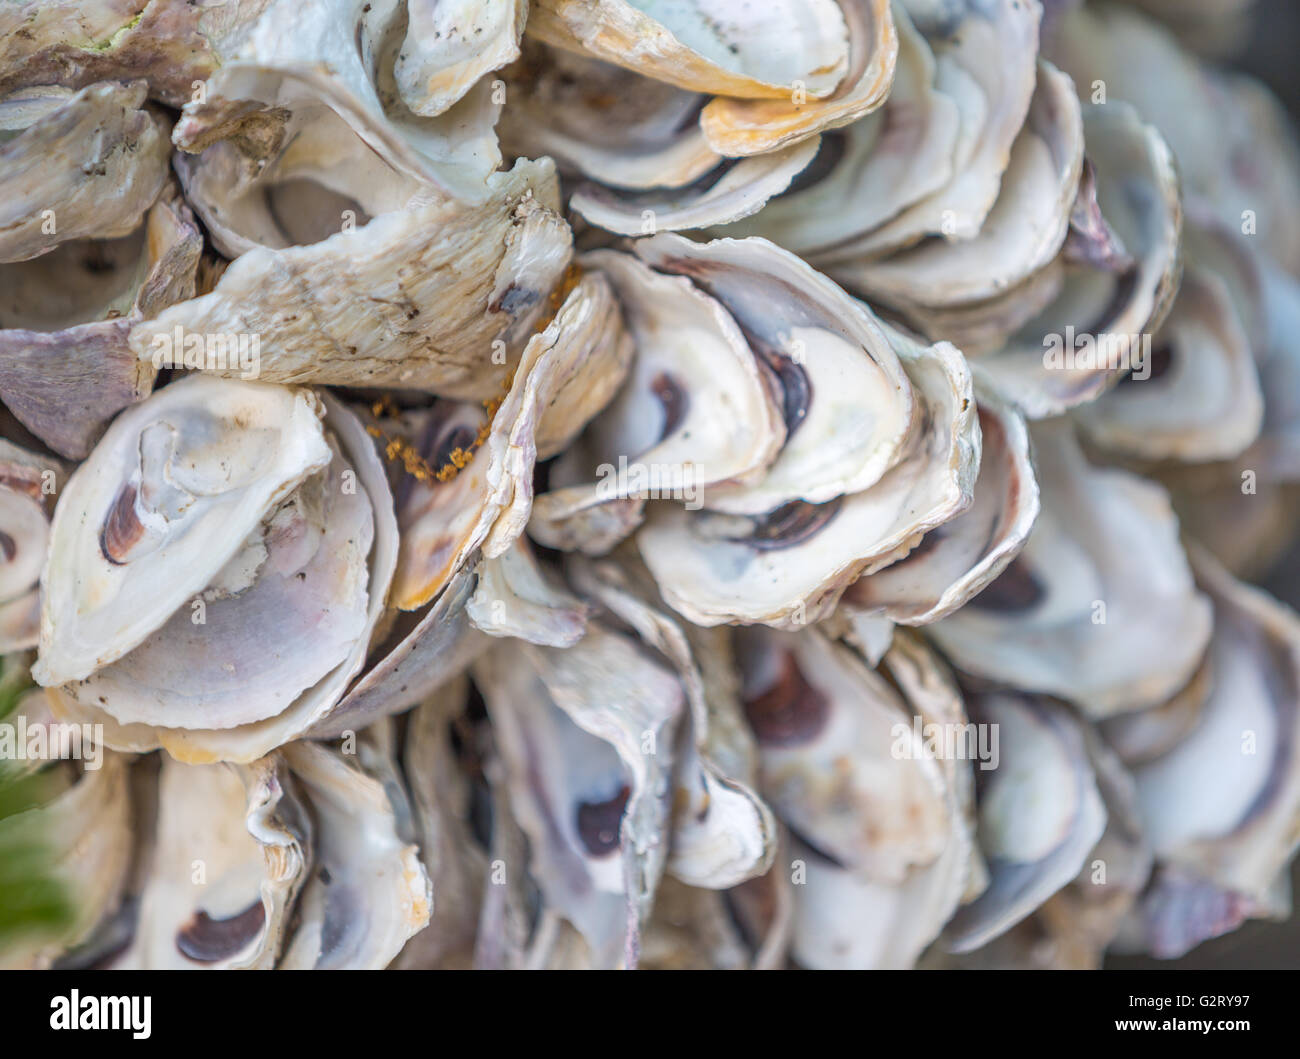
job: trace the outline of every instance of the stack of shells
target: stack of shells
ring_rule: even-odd
[[[1238,31],[1241,1],[919,0],[326,0],[52,0],[0,10],[0,680],[19,697],[0,748],[48,780],[48,800],[0,827],[39,823],[77,914],[56,934],[34,932],[0,950],[4,966],[197,967],[1097,967],[1109,951],[1174,957],[1251,919],[1289,916],[1288,868],[1300,831],[1300,619],[1253,585],[1292,543],[1300,494],[1300,151],[1274,98],[1190,50]]]

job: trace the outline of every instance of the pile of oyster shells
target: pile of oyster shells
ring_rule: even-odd
[[[43,0],[0,7],[0,526],[4,687],[20,697],[6,723],[49,744],[19,767],[50,778],[48,801],[0,827],[38,820],[77,910],[71,925],[0,950],[5,966],[212,967],[1091,967],[1112,951],[1174,957],[1253,918],[1285,918],[1300,817],[1300,619],[1251,584],[1292,542],[1300,493],[1300,152],[1274,98],[1196,51],[1239,32],[1243,2],[1001,0]],[[103,739],[100,758],[52,750],[72,727]]]

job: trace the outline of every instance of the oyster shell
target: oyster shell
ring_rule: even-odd
[[[305,882],[299,904],[299,921],[278,965],[280,969],[382,969],[396,957],[406,942],[428,924],[433,897],[430,882],[419,860],[413,834],[409,833],[409,806],[404,804],[405,793],[392,772],[391,738],[385,738],[385,722],[381,722],[364,737],[375,739],[373,774],[340,755],[310,741],[293,742],[281,752],[290,770],[301,785],[316,822],[315,871]],[[364,754],[365,741],[357,748]]]
[[[1013,144],[1022,130],[1035,86],[1035,63],[1040,5],[1016,0],[938,5],[919,0],[894,6],[899,43],[897,86],[880,111],[826,138],[822,153],[797,192],[774,202],[770,231],[762,214],[742,231],[766,235],[824,265],[869,260],[922,243],[928,237],[941,236],[949,243],[976,237],[997,198]],[[916,161],[901,156],[914,150]]]
[[[660,3],[655,0],[538,0],[531,12],[526,32],[549,44],[590,55],[689,90],[745,98],[783,98],[801,84],[814,100],[832,94],[849,67],[848,30],[843,12],[835,0],[774,0],[757,19],[728,19],[728,9],[744,5],[695,0],[682,4]]]
[[[724,156],[745,156],[769,153],[802,141],[815,134],[850,124],[882,105],[894,78],[898,47],[890,0],[845,0],[840,5],[849,37],[848,69],[834,92],[824,97],[815,97],[811,103],[797,98],[781,101],[716,98],[706,105],[700,115],[700,125],[708,144]]]
[[[1198,722],[1167,751],[1133,767],[1139,814],[1159,869],[1134,918],[1129,940],[1165,958],[1181,955],[1200,941],[1235,927],[1248,916],[1273,915],[1275,884],[1294,848],[1300,790],[1294,777],[1297,683],[1300,678],[1300,618],[1264,594],[1235,580],[1205,551],[1195,547],[1189,552],[1199,583],[1214,603],[1215,623],[1209,650],[1210,676],[1196,687]]]
[[[195,81],[204,79],[215,69],[218,61],[210,34],[223,26],[236,26],[259,4],[243,0],[217,8],[170,0],[23,0],[0,9],[0,96],[33,86],[57,84],[79,89],[99,81],[147,78],[151,96],[172,106],[180,106],[191,96]]]
[[[26,427],[59,454],[76,460],[86,457],[114,414],[149,394],[158,369],[150,362],[139,363],[127,344],[133,324],[193,295],[202,239],[191,212],[172,187],[166,185],[140,226],[118,239],[72,239],[32,260],[0,265],[0,284],[6,292],[0,300],[0,399]]]
[[[509,0],[500,4],[484,4],[476,0],[407,0],[408,27],[404,48],[394,64],[393,76],[404,101],[413,113],[428,116],[442,114],[463,97],[487,73],[508,64],[519,55],[519,45],[528,11],[528,0]]]
[[[1300,148],[1286,118],[1265,91],[1243,76],[1217,73],[1183,50],[1165,29],[1125,5],[1090,5],[1074,9],[1064,15],[1047,45],[1053,59],[1083,87],[1102,81],[1111,97],[1134,105],[1161,133],[1176,156],[1188,199],[1206,206],[1227,225],[1240,232],[1245,210],[1257,219],[1256,237],[1266,254],[1294,273],[1300,265],[1296,249],[1300,220],[1293,208],[1290,190],[1300,175]],[[1249,155],[1267,151],[1267,164],[1248,166],[1240,164]]]
[[[39,639],[40,605],[38,584],[50,535],[50,517],[56,496],[66,476],[66,471],[58,461],[29,452],[10,442],[0,439],[0,551],[4,560],[0,567],[0,651],[6,654],[36,646]]]
[[[637,966],[641,925],[648,913],[666,855],[667,781],[673,762],[674,732],[682,706],[682,691],[675,678],[626,639],[591,622],[582,641],[566,650],[525,645],[522,660],[517,647],[496,647],[472,672],[483,694],[499,741],[512,810],[531,845],[530,869],[547,907],[578,930],[594,967]],[[505,664],[498,652],[509,649],[517,664]]]
[[[397,533],[386,480],[370,441],[353,415],[328,396],[323,404],[308,391],[193,376],[172,384],[118,420],[90,459],[69,482],[51,528],[50,561],[45,572],[40,656],[34,674],[45,686],[57,687],[61,708],[105,722],[110,743],[144,750],[160,745],[184,760],[251,760],[307,729],[333,709],[365,659],[370,636],[382,612],[395,562]],[[79,532],[84,523],[100,527],[92,536]]]
[[[631,345],[623,330],[611,288],[602,276],[582,275],[556,310],[554,319],[525,346],[510,389],[501,401],[481,406],[446,400],[402,416],[393,427],[429,468],[398,485],[397,510],[402,536],[394,598],[401,609],[416,609],[431,600],[480,548],[489,560],[503,555],[521,534],[532,512],[534,463],[563,446],[612,397],[628,369]]]
[[[1070,79],[1044,62],[1040,67],[1025,121],[1011,145],[997,200],[980,220],[978,233],[964,239],[928,241],[900,250],[882,261],[841,259],[829,271],[846,286],[908,310],[910,315],[923,316],[930,307],[978,303],[1016,286],[1050,263],[1065,241],[1070,214],[1082,171],[1084,141],[1082,119]]]
[[[818,134],[853,122],[881,106],[893,80],[898,47],[889,0],[825,0],[769,6],[761,14],[740,4],[565,3],[534,9],[529,35],[573,54],[561,56],[535,45],[514,81],[531,99],[505,120],[505,142],[519,151],[555,153],[562,163],[595,181],[575,190],[571,207],[594,224],[625,235],[707,227],[741,220],[788,187],[816,154]],[[818,61],[818,53],[837,51],[846,39],[843,58],[832,64]],[[789,84],[764,83],[762,70],[779,80],[789,77]]]
[[[257,378],[264,382],[428,389],[443,395],[474,400],[495,396],[511,368],[505,355],[522,346],[569,262],[569,232],[555,210],[553,169],[546,163],[520,163],[511,172],[492,178],[492,197],[479,207],[452,200],[381,214],[355,231],[338,231],[321,241],[282,249],[259,247],[246,251],[224,271],[213,292],[176,305],[132,329],[129,344],[139,358],[147,361],[173,333],[263,335],[267,347],[257,367]],[[246,376],[246,366],[217,363],[211,371],[229,377]],[[389,265],[394,259],[405,262],[396,272]]]
[[[636,245],[637,255],[658,271],[687,278],[669,280],[612,254],[600,259],[662,295],[654,304],[666,309],[629,320],[639,348],[629,387],[578,443],[562,474],[579,478],[578,459],[605,480],[553,490],[537,500],[529,532],[545,543],[600,553],[640,521],[641,500],[666,492],[642,474],[608,474],[616,468],[684,467],[676,498],[687,504],[658,502],[635,539],[668,603],[696,624],[711,625],[732,619],[794,625],[820,617],[859,574],[903,556],[925,531],[952,518],[968,505],[980,446],[970,379],[956,350],[942,345],[927,349],[888,335],[863,307],[794,258],[761,239],[694,244],[667,234]],[[735,384],[715,394],[715,381],[694,367],[670,336],[700,312],[734,360],[746,402],[762,411],[779,400],[785,423],[765,430],[765,419],[734,422]],[[609,500],[608,527],[587,517],[601,500]],[[690,437],[690,461],[674,463],[671,457]],[[850,432],[863,443],[848,446]]]
[[[1234,576],[1263,570],[1292,543],[1300,502],[1300,214],[1293,208],[1300,150],[1279,104],[1252,79],[1209,66],[1180,43],[1239,32],[1242,0],[1087,5],[1071,0],[280,0],[56,0],[0,9],[0,433],[0,651],[38,651],[3,658],[0,707],[50,744],[12,766],[40,797],[0,823],[0,840],[43,841],[75,912],[58,930],[0,937],[0,966],[316,968],[1094,968],[1121,950],[1172,957],[1249,919],[1286,916],[1299,806],[1300,618]],[[58,721],[103,734],[103,757],[53,745]]]
[[[929,340],[950,339],[981,364],[998,390],[1033,417],[1049,416],[1094,399],[1130,367],[1101,358],[1049,357],[1053,342],[1075,343],[1077,337],[1120,342],[1120,352],[1135,354],[1138,338],[1161,324],[1178,283],[1180,207],[1176,173],[1163,140],[1122,106],[1078,107],[1072,80],[1046,60],[1033,61],[1038,34],[1039,4],[934,5],[902,4],[896,12],[900,46],[896,86],[880,111],[826,136],[818,156],[791,190],[772,199],[750,218],[717,230],[717,234],[762,235],[802,254],[853,293],[889,306]],[[1140,197],[1127,192],[1139,181],[1151,185]],[[981,61],[983,55],[999,55],[997,65]]]
[[[1179,541],[1176,519],[1163,489],[1124,471],[1094,467],[1084,458],[1067,420],[1059,419],[1036,424],[1032,431],[1043,508],[1021,554],[966,607],[927,629],[937,645],[961,670],[1014,687],[1060,696],[1077,705],[1086,716],[1098,719],[1159,704],[1185,684],[1200,663],[1212,629],[1210,602],[1197,591]]]
[[[493,63],[508,60],[519,17],[503,10],[496,19],[486,11],[473,39],[494,46],[466,56],[459,30],[468,30],[466,5],[446,6],[436,15],[428,5],[400,0],[275,0],[242,4],[225,18],[213,18],[207,27],[221,64],[185,105],[173,139],[183,151],[201,150],[216,139],[232,139],[253,158],[266,159],[280,147],[285,124],[300,106],[322,102],[338,112],[378,153],[399,156],[412,175],[421,175],[466,198],[483,197],[484,182],[501,161],[493,130],[499,108],[489,81],[477,76]],[[453,83],[441,90],[435,70],[446,65]]]
[[[1001,762],[990,772],[977,801],[979,847],[988,861],[989,884],[975,900],[959,909],[946,929],[945,946],[958,953],[974,950],[1017,923],[1076,876],[1105,831],[1107,814],[1087,751],[1082,723],[1057,703],[1045,698],[995,692],[969,699],[968,705],[975,723],[998,726]]]
[[[156,828],[130,942],[112,966],[184,969],[260,968],[376,968],[388,965],[411,936],[427,924],[431,900],[428,879],[408,838],[402,836],[405,791],[383,780],[392,743],[379,731],[361,735],[352,753],[370,762],[369,769],[321,745],[302,741],[246,765],[214,764],[192,765],[165,758],[160,771]]]
[[[104,239],[124,237],[134,230],[161,190],[167,174],[168,129],[161,116],[141,108],[147,91],[143,81],[125,85],[103,82],[75,92],[54,88],[20,91],[0,99],[0,127],[5,139],[0,145],[0,194],[5,204],[0,223],[0,262],[22,261],[44,254],[60,243],[89,236]]]
[[[992,381],[1033,417],[1050,416],[1094,398],[1116,383],[1136,360],[1141,336],[1156,331],[1168,313],[1181,276],[1180,236],[1182,219],[1176,171],[1167,145],[1153,128],[1142,123],[1135,111],[1119,103],[1084,108],[1085,135],[1095,168],[1098,203],[1134,264],[1121,271],[1073,263],[1068,242],[1058,263],[1064,271],[1059,284],[1034,318],[1019,325],[1002,350],[985,358]],[[1078,346],[1075,358],[1056,356],[1058,346],[1063,354],[1072,338]],[[1136,199],[1123,190],[1140,182],[1148,189]],[[1085,338],[1092,337],[1094,352],[1090,358]]]
[[[1241,320],[1225,284],[1212,271],[1186,269],[1176,299],[1162,328],[1153,339],[1149,374],[1144,364],[1141,378],[1131,375],[1094,403],[1080,407],[1075,414],[1089,440],[1105,450],[1147,459],[1171,459],[1194,462],[1233,458],[1247,448],[1259,436],[1265,411],[1255,362]]]
[[[1027,917],[1022,919],[975,950],[943,955],[931,952],[923,966],[935,967],[1092,970],[1101,966],[1104,952],[1122,931],[1149,879],[1153,858],[1138,818],[1133,780],[1093,732],[1084,731],[1085,745],[1095,783],[1105,808],[1105,828],[1076,877],[1052,895]],[[1017,867],[1022,882],[1033,875],[1034,869],[1024,863]],[[997,864],[995,870],[1007,871],[1008,864]]]
[[[722,164],[722,156],[707,145],[696,118],[707,97],[663,82],[647,80],[624,68],[526,40],[522,60],[504,71],[511,102],[503,110],[499,129],[506,152],[530,157],[551,156],[564,175],[584,177],[608,188],[642,191],[654,188],[684,188]]]
[[[912,732],[914,711],[921,724],[960,724],[965,719],[960,696],[933,656],[917,639],[899,640],[885,664],[904,694],[864,667],[852,652],[811,632],[793,634],[748,629],[737,636],[747,716],[758,740],[762,791],[792,834],[788,854],[774,871],[792,871],[798,884],[792,887],[791,955],[803,965],[813,967],[910,967],[956,909],[973,871],[969,762],[931,759]],[[909,752],[899,753],[901,739]]]
[[[673,620],[661,609],[650,573],[628,556],[620,565],[609,561],[591,562],[575,557],[569,575],[578,588],[600,602],[670,662],[679,674],[688,709],[683,736],[675,778],[672,840],[665,871],[691,887],[726,890],[768,870],[776,848],[776,825],[767,806],[755,792],[756,753],[744,723],[727,633],[720,630],[696,630]]]
[[[647,235],[662,230],[672,231],[703,228],[738,221],[756,212],[772,197],[786,190],[816,155],[817,141],[806,141],[772,153],[735,161],[720,161],[716,167],[683,187],[671,187],[632,194],[588,184],[576,190],[570,202],[573,209],[592,224],[622,235]]]
[[[977,377],[975,386],[981,437],[980,466],[971,507],[953,520],[928,532],[919,546],[893,564],[855,582],[841,598],[837,614],[852,624],[858,635],[870,635],[862,623],[874,619],[910,625],[929,625],[962,607],[1005,570],[1023,548],[1039,515],[1039,489],[1029,452],[1029,435],[1024,420]]]
[[[461,758],[477,763],[477,748],[465,745],[464,735],[469,726],[465,710],[469,690],[467,678],[462,675],[448,683],[411,713],[407,726],[402,769],[408,781],[421,858],[436,897],[428,926],[410,939],[395,964],[400,967],[472,966],[489,867],[485,851],[477,842],[471,820],[475,794],[474,777]],[[460,751],[458,755],[455,731],[459,732]]]
[[[280,764],[268,760],[240,770],[224,764],[185,765],[167,758],[158,776],[158,813],[152,853],[131,942],[115,963],[118,967],[218,968],[272,968],[283,942],[291,907],[310,868],[312,826]]]
[[[604,229],[630,235],[724,223],[754,213],[767,198],[785,189],[813,156],[816,141],[751,159],[726,159],[708,145],[697,119],[707,97],[665,83],[649,81],[625,69],[532,42],[520,63],[506,71],[511,102],[503,111],[501,133],[505,150],[521,156],[554,156],[562,174],[582,180],[569,200],[573,210]]]
[[[476,592],[467,605],[467,612],[474,626],[491,636],[504,637],[510,636],[545,646],[568,647],[581,638],[585,629],[586,607],[552,577],[536,562],[526,541],[520,537],[508,552],[498,558],[482,560],[477,568],[478,582]]]

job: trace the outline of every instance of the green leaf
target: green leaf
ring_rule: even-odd
[[[72,923],[75,912],[65,886],[57,874],[56,851],[49,846],[44,833],[41,807],[54,791],[49,774],[17,775],[10,762],[0,762],[0,952],[15,939],[44,935],[54,937]],[[0,679],[0,723],[8,723],[21,696],[33,685],[25,672],[14,673],[13,659],[5,658]]]

